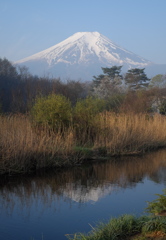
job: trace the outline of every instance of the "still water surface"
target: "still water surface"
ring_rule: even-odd
[[[143,157],[129,157],[114,159],[104,162],[91,163],[90,165],[78,166],[71,169],[39,173],[35,176],[19,177],[20,178],[12,177],[8,179],[0,178],[0,239],[3,240],[60,240],[67,240],[66,234],[73,234],[77,232],[88,232],[93,227],[101,221],[107,221],[111,218],[124,214],[134,214],[138,216],[144,214],[144,210],[147,205],[146,201],[152,201],[157,197],[153,194],[161,193],[166,186],[166,150],[159,151],[147,154]]]

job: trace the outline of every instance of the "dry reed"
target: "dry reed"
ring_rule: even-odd
[[[56,133],[48,131],[47,129],[43,129],[40,133],[34,129],[28,117],[21,115],[15,115],[13,116],[1,116],[0,119],[0,172],[27,172],[31,170],[44,167],[61,166],[67,163],[70,156],[73,156],[73,134],[70,128],[64,132],[60,132]]]
[[[84,151],[78,151],[78,145],[81,141],[77,139],[76,129],[74,129],[75,124],[62,131],[62,129],[56,132],[54,132],[47,128],[38,129],[34,127],[28,116],[22,115],[13,115],[11,116],[0,116],[0,173],[25,173],[40,168],[72,165],[81,161],[85,155],[88,156]],[[92,157],[92,153],[96,154],[100,154],[102,149],[104,149],[106,155],[117,155],[143,152],[149,149],[153,149],[166,146],[166,116],[157,115],[150,117],[144,114],[135,115],[129,114],[113,114],[109,112],[104,112],[106,113],[99,114],[94,120],[93,130],[94,136],[89,136],[93,131],[87,131],[87,143],[79,147],[83,148],[89,144],[89,139],[93,139],[90,146],[91,148],[91,155],[88,157]],[[85,139],[85,135],[81,136],[86,140]]]
[[[105,148],[108,154],[118,154],[145,152],[148,149],[153,149],[166,146],[166,117],[161,115],[157,114],[151,117],[145,114],[114,114],[107,112],[100,114],[99,127],[99,131],[95,140],[94,145],[94,149],[101,148]]]

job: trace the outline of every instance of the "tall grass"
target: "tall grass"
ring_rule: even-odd
[[[0,173],[7,172],[26,172],[35,169],[44,167],[61,166],[68,163],[68,159],[73,155],[73,144],[74,144],[72,131],[69,127],[66,131],[54,133],[54,132],[47,129],[44,129],[36,131],[32,124],[27,116],[17,115],[12,116],[1,116],[0,119]]]
[[[93,121],[88,126],[88,121],[85,126],[84,133],[81,135],[77,133],[80,122],[74,122],[73,125],[66,128],[57,130],[56,132],[46,127],[39,128],[35,126],[28,116],[22,115],[0,116],[0,173],[11,172],[25,172],[44,167],[49,167],[71,165],[82,161],[82,159],[94,156],[107,155],[105,156],[114,155],[127,154],[143,152],[149,149],[154,149],[160,147],[166,146],[166,118],[160,115],[156,115],[152,117],[148,117],[144,114],[135,115],[129,114],[114,114],[106,111],[105,113],[97,114]],[[93,131],[90,130],[92,127]]]
[[[116,115],[109,112],[100,114],[98,131],[94,143],[94,149],[98,149],[102,148],[105,149],[107,154],[116,154],[137,153],[142,152],[148,149],[154,149],[160,147],[166,146],[166,116],[156,115],[150,117],[145,114],[120,114]]]

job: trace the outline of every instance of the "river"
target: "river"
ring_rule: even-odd
[[[82,232],[87,233],[101,221],[106,222],[113,217],[117,217],[123,214],[134,214],[138,216],[145,214],[144,211],[147,206],[147,201],[151,201],[156,198],[155,193],[161,193],[166,186],[166,150],[160,150],[156,152],[148,153],[144,156],[115,158],[105,161],[87,163],[83,165],[73,167],[69,169],[60,169],[49,171],[41,171],[33,175],[14,177],[0,177],[0,240],[67,240],[67,234],[71,235],[77,232]]]

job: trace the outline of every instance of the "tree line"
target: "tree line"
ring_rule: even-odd
[[[0,59],[0,111],[4,113],[15,112],[26,113],[30,111],[39,97],[47,97],[50,95],[62,95],[70,101],[72,106],[75,106],[80,99],[85,99],[89,97],[107,100],[107,109],[114,111],[122,110],[124,111],[128,110],[135,111],[151,111],[157,101],[160,106],[160,112],[165,114],[166,110],[166,102],[165,98],[166,94],[166,76],[159,74],[150,79],[147,76],[144,68],[140,69],[139,68],[129,69],[126,74],[121,74],[122,66],[115,66],[102,68],[103,73],[97,76],[93,76],[92,82],[84,82],[69,80],[62,82],[60,78],[39,77],[31,74],[26,67],[14,66],[8,59]]]
[[[63,95],[67,98],[74,104],[75,104],[78,98],[83,98],[87,96],[88,88],[89,88],[88,83],[82,83],[78,81],[68,80],[66,82],[62,82],[59,78],[40,77],[30,74],[28,70],[24,65],[23,67],[17,66],[13,66],[9,60],[5,59],[0,59],[0,100],[1,112],[16,112],[25,113],[29,111],[33,105],[37,96],[47,96],[50,94],[59,94]]]

